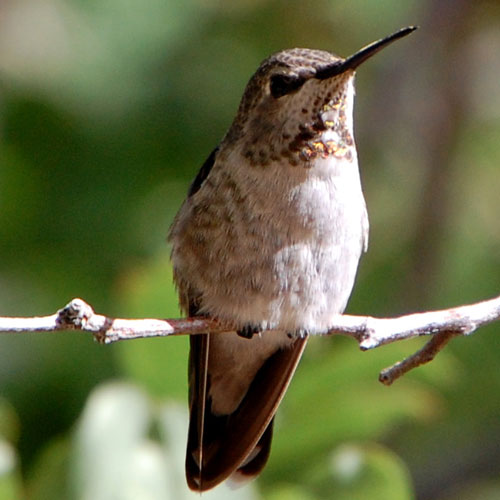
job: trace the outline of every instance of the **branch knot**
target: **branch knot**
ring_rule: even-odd
[[[69,302],[66,306],[58,311],[56,321],[57,325],[63,328],[74,329],[79,329],[85,326],[89,320],[94,314],[92,307],[81,299],[75,298]]]

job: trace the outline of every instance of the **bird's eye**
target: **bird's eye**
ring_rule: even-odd
[[[276,74],[271,77],[270,82],[270,90],[271,94],[274,98],[278,98],[296,91],[305,83],[305,79],[297,76],[281,74]]]

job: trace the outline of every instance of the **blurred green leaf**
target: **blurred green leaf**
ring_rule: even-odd
[[[199,498],[198,494],[189,491],[184,478],[184,459],[187,430],[187,409],[172,403],[155,405],[142,390],[130,385],[116,382],[104,384],[91,393],[71,441],[54,442],[39,459],[30,487],[34,498],[113,500],[162,500]],[[233,498],[233,492],[226,484],[203,495],[208,499],[218,499]],[[245,500],[257,500],[258,496],[253,485],[238,490],[238,498]]]
[[[412,483],[409,472],[401,459],[391,451],[381,446],[373,444],[358,445],[350,444],[345,444],[335,449],[331,457],[331,471],[334,481],[329,490],[331,497],[341,500],[350,500],[354,498],[370,498],[370,500],[409,500],[414,499]]]
[[[18,455],[12,444],[0,437],[0,500],[20,500],[24,497],[20,471],[18,465]]]
[[[28,477],[27,486],[28,495],[30,500],[44,500],[49,498],[55,500],[76,500],[78,497],[72,494],[69,483],[69,479],[70,469],[69,465],[70,453],[70,441],[66,438],[55,438],[42,449],[37,457]]]
[[[17,415],[12,405],[5,399],[0,397],[0,437],[14,445],[18,440],[20,431],[19,420]]]
[[[292,484],[281,484],[277,483],[279,484],[274,485],[266,495],[266,500],[315,500],[319,498],[308,491],[302,487]]]

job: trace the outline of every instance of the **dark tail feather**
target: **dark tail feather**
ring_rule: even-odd
[[[201,483],[202,467],[200,467],[204,460],[203,454],[204,448],[203,446],[190,447],[190,443],[200,443],[205,442],[204,433],[208,384],[207,377],[208,358],[210,337],[210,334],[202,334],[190,337],[189,374],[189,385],[190,419],[188,435],[188,452],[186,455],[186,475],[189,487],[194,490],[198,490]],[[201,369],[194,369],[194,367],[204,367]]]
[[[207,355],[208,343],[203,340],[204,335],[193,335],[191,339],[190,368],[190,425],[189,429],[186,462],[186,474],[188,485],[191,489],[200,492],[213,488],[238,470],[235,479],[246,477],[250,479],[261,471],[265,464],[269,455],[272,436],[272,420],[279,404],[287,388],[307,342],[307,337],[299,338],[288,348],[278,350],[266,361],[257,374],[237,410],[230,415],[216,416],[211,413],[210,402],[206,397],[210,381],[207,377]],[[199,413],[204,413],[204,419]]]
[[[252,452],[242,465],[234,472],[230,475],[229,480],[239,483],[245,482],[254,478],[263,470],[268,460],[270,454],[273,431],[274,417],[271,421]]]

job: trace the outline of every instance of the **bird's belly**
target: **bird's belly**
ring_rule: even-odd
[[[244,208],[245,214],[231,213],[238,231],[232,233],[219,253],[224,259],[218,263],[219,275],[210,280],[210,293],[203,293],[203,305],[207,312],[242,325],[251,324],[266,329],[278,329],[290,332],[305,331],[312,333],[326,331],[334,315],[343,312],[352,289],[364,238],[366,212],[359,182],[355,177],[353,182],[339,183],[338,179],[323,181],[316,179],[301,184],[284,196],[262,198]]]

